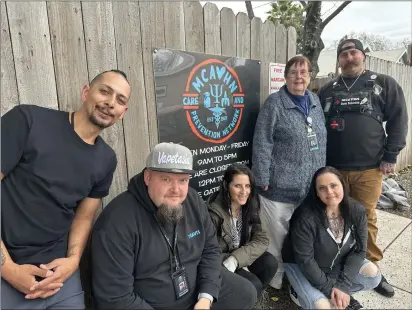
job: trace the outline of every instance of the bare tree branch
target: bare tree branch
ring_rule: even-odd
[[[322,14],[321,15],[322,19],[325,15],[326,17],[328,16],[330,15],[327,15],[337,7],[339,3],[337,2],[333,2],[333,6],[328,10]]]
[[[251,2],[252,1],[245,1],[245,5],[246,5],[247,12],[249,19],[253,19],[253,17],[255,17],[253,10],[253,8]]]
[[[322,30],[335,16],[336,16],[349,4],[353,1],[345,1],[344,3],[339,6],[336,10],[323,21],[320,26]]]
[[[306,7],[307,3],[306,1],[299,1],[304,8]]]

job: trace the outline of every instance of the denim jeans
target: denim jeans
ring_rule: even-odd
[[[325,299],[329,300],[330,296],[326,297],[322,292],[317,289],[313,287],[303,274],[300,268],[297,264],[285,264],[285,272],[289,281],[293,288],[296,292],[298,296],[299,303],[303,309],[315,309],[315,303],[321,299]],[[352,294],[359,291],[366,290],[370,290],[376,287],[380,283],[381,279],[381,274],[378,270],[378,273],[374,276],[366,276],[359,272],[352,284],[351,291],[350,293]],[[371,262],[366,259],[363,262],[362,266]]]
[[[81,283],[79,269],[73,273],[73,275],[65,281],[63,287],[55,294],[45,299],[39,298],[31,300],[25,299],[25,294],[18,291],[2,278],[1,281],[1,308],[4,309],[77,309],[85,309],[84,300],[84,295]]]

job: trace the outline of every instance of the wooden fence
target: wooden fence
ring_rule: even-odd
[[[406,146],[400,154],[398,158],[397,169],[398,171],[412,164],[412,67],[405,65],[388,61],[367,55],[366,58],[366,69],[379,73],[386,74],[394,78],[402,88],[404,93],[408,111],[409,118],[408,123],[408,135],[406,140],[407,144]],[[330,78],[320,78],[313,80],[309,87],[312,90],[316,92],[325,84],[332,79]]]
[[[264,23],[258,18],[250,20],[245,13],[234,14],[231,9],[223,8],[220,12],[215,4],[208,3],[203,7],[197,2],[121,2],[64,1],[22,2],[1,2],[1,115],[17,104],[34,104],[60,110],[73,111],[81,107],[80,93],[83,86],[101,71],[117,68],[126,72],[130,80],[132,91],[128,112],[122,121],[104,131],[103,137],[117,153],[118,163],[110,193],[105,203],[126,189],[128,180],[144,167],[146,156],[158,140],[154,81],[152,63],[152,48],[168,48],[261,60],[261,102],[267,97],[269,85],[269,62],[284,62],[296,54],[296,32],[294,28],[286,28],[268,21]]]

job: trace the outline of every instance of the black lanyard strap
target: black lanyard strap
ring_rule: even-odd
[[[174,242],[173,247],[168,237],[159,220],[156,215],[154,215],[159,228],[166,241],[167,245],[168,245],[171,253],[174,259],[176,266],[176,271],[180,269],[180,259],[178,258],[177,239],[178,235],[176,225],[174,227]]]

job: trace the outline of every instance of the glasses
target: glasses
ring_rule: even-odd
[[[299,73],[301,77],[308,77],[311,72],[307,71],[299,71],[301,72],[293,70],[291,71],[286,75],[289,75],[291,77],[297,77],[298,73]]]

